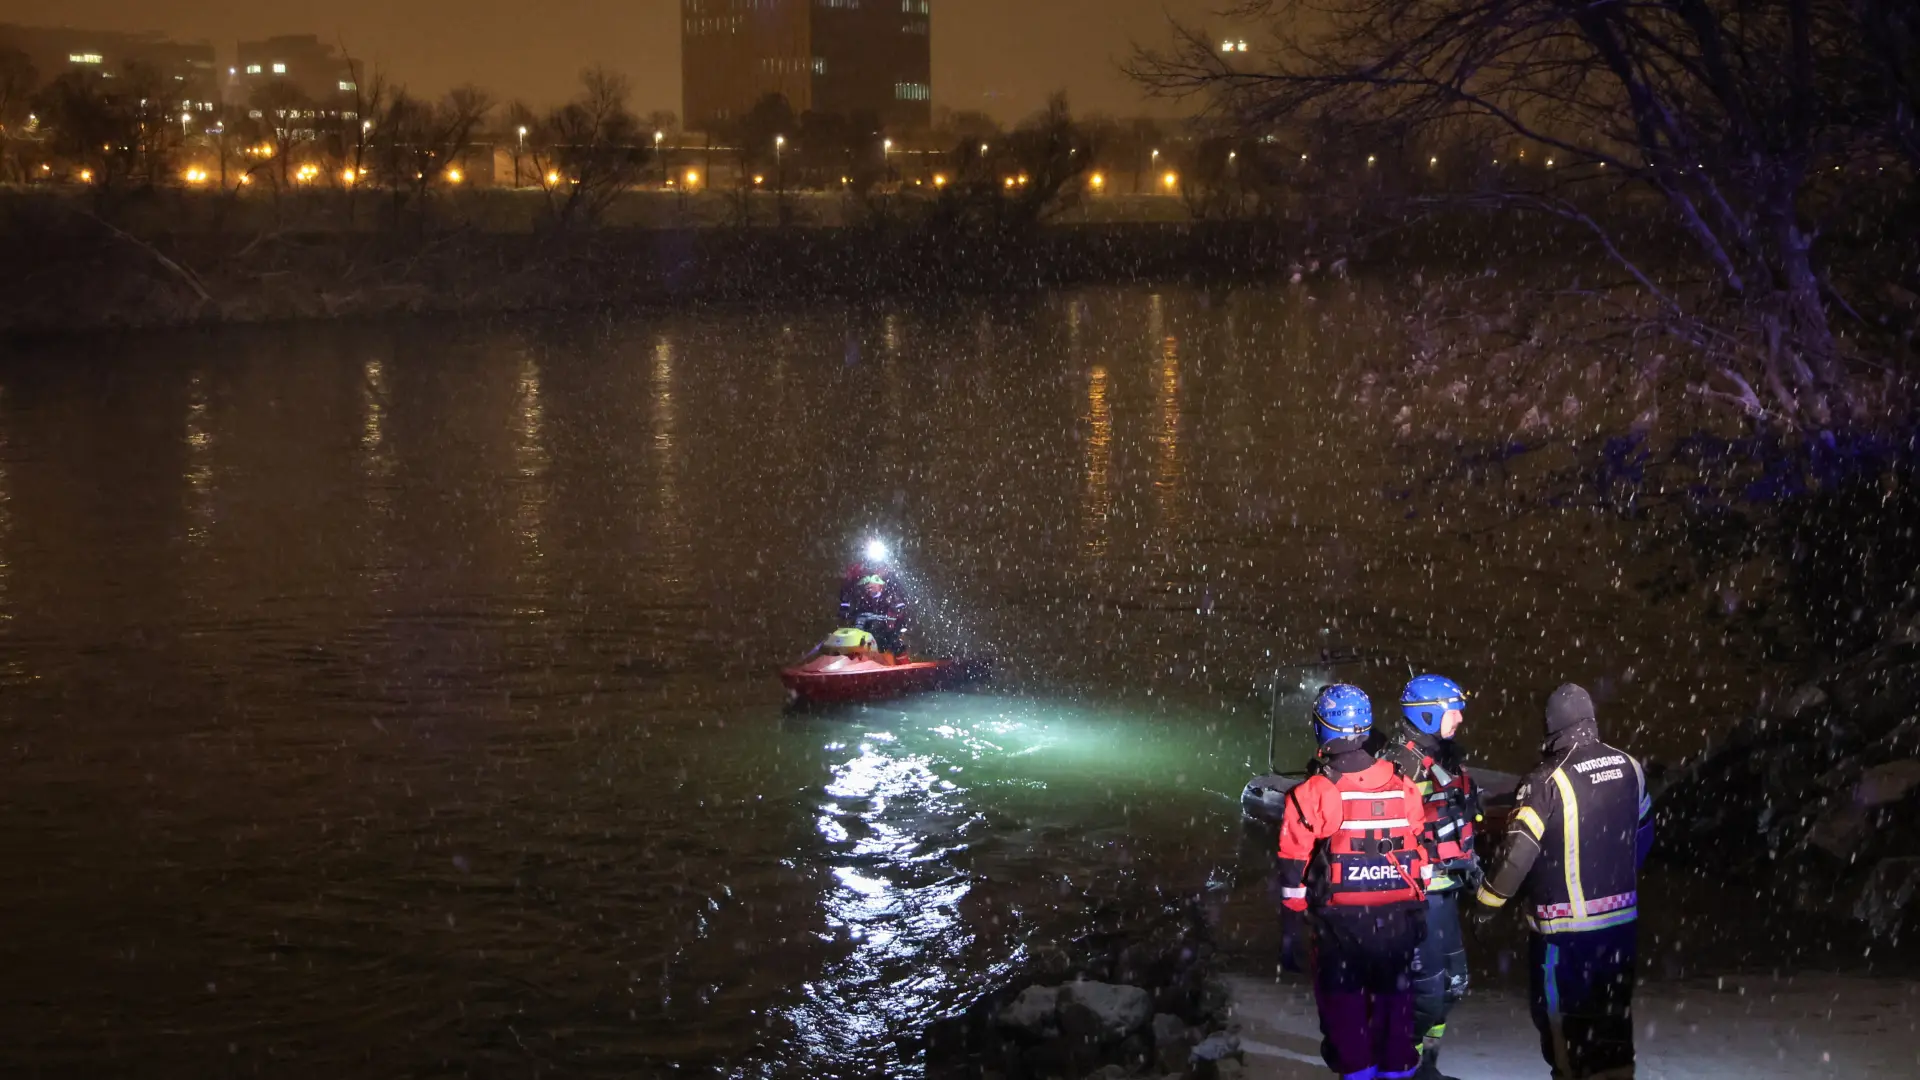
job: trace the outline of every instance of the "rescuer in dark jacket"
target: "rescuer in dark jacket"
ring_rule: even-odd
[[[1337,684],[1324,688],[1314,706],[1315,728],[1320,747],[1307,778],[1287,793],[1278,843],[1278,871],[1282,908],[1282,965],[1297,970],[1296,949],[1305,916],[1311,911],[1314,992],[1323,1036],[1322,1057],[1340,1077],[1391,1080],[1412,1077],[1418,1065],[1411,982],[1413,955],[1424,935],[1425,883],[1430,870],[1421,839],[1420,796],[1412,783],[1362,748],[1371,726],[1370,700],[1356,686]]]
[[[1401,695],[1402,720],[1374,751],[1416,786],[1424,803],[1424,838],[1434,865],[1427,893],[1426,938],[1416,954],[1413,981],[1416,1035],[1422,1047],[1418,1080],[1445,1080],[1437,1064],[1449,1012],[1468,990],[1468,969],[1460,921],[1460,901],[1480,884],[1481,871],[1474,845],[1475,828],[1482,818],[1478,789],[1464,764],[1462,752],[1454,740],[1464,721],[1466,693],[1453,679],[1426,673],[1408,682]]]
[[[1632,756],[1601,741],[1590,695],[1578,685],[1565,684],[1547,700],[1544,760],[1520,784],[1505,843],[1476,898],[1492,910],[1519,896],[1530,928],[1532,1014],[1555,1080],[1632,1078],[1634,1069],[1631,1004],[1635,984],[1637,875],[1652,840],[1651,804],[1642,767]]]

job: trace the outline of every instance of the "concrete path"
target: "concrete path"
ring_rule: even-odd
[[[1820,975],[1775,980],[1761,976],[1643,986],[1636,998],[1638,1076],[1643,1080],[1756,1080],[1763,1077],[1842,1078],[1920,1077],[1920,985],[1910,982]],[[1248,1080],[1304,1080],[1331,1076],[1319,1058],[1319,1032],[1308,986],[1295,975],[1273,980],[1232,975],[1235,1020],[1240,1028]],[[1449,1075],[1465,1080],[1545,1080],[1548,1074],[1522,994],[1477,990],[1450,1016],[1448,1046],[1443,1062]]]

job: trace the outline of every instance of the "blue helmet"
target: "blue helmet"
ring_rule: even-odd
[[[1315,702],[1313,712],[1316,739],[1323,744],[1338,739],[1364,736],[1370,732],[1372,724],[1371,702],[1363,690],[1349,684],[1331,684],[1322,689]]]
[[[1422,674],[1410,681],[1404,689],[1400,699],[1404,716],[1418,731],[1430,735],[1439,735],[1445,714],[1450,710],[1465,710],[1466,692],[1454,681],[1443,676],[1432,674]]]

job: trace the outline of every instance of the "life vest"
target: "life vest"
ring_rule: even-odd
[[[874,651],[876,646],[874,637],[866,631],[853,628],[842,628],[833,632],[821,643],[820,651],[831,654],[847,656],[857,656]]]
[[[1449,871],[1476,871],[1478,863],[1474,845],[1475,826],[1481,815],[1477,791],[1463,766],[1450,770],[1410,738],[1393,747],[1390,758],[1405,776],[1417,786],[1424,803],[1424,839],[1435,869],[1429,883],[1429,891],[1443,891],[1459,887],[1467,882]]]
[[[1384,764],[1356,773],[1329,776],[1339,796],[1341,817],[1338,831],[1325,841],[1327,906],[1361,907],[1424,900],[1431,868],[1422,847],[1423,815],[1421,806],[1411,804],[1398,774]]]

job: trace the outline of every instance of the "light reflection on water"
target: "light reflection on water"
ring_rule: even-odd
[[[1156,442],[1158,457],[1154,485],[1161,529],[1169,541],[1174,540],[1182,523],[1180,500],[1184,492],[1180,446],[1182,415],[1179,339],[1170,335],[1163,339],[1156,374],[1158,401]]]
[[[214,440],[210,407],[204,373],[196,371],[190,376],[183,438],[186,450],[184,479],[188,489],[188,541],[196,547],[202,547],[207,543],[215,515],[215,493]]]
[[[844,713],[799,729],[819,738],[832,774],[820,788],[812,825],[827,874],[820,903],[821,938],[842,951],[782,1012],[795,1041],[781,1060],[823,1075],[857,1076],[912,1068],[894,1047],[895,1040],[963,1002],[985,973],[1006,970],[1048,937],[1031,915],[1104,876],[1098,864],[1116,860],[1142,876],[1201,882],[1234,854],[1232,843],[1202,844],[1173,857],[1134,849],[1128,829],[1149,821],[1208,821],[1222,839],[1236,805],[1218,789],[1238,784],[1251,717],[1226,725],[1218,715],[1047,698],[982,694],[940,695]],[[1108,805],[1112,820],[1098,823],[1081,820],[1089,799]],[[1025,926],[1026,933],[1004,933],[1002,926]]]
[[[546,567],[545,536],[548,512],[547,503],[548,474],[551,462],[546,440],[540,366],[534,354],[524,354],[519,360],[512,401],[514,500],[513,530],[520,546],[523,603],[515,611],[521,617],[536,617],[544,614],[543,600],[546,589]]]
[[[1087,555],[1096,562],[1106,556],[1108,544],[1107,524],[1112,508],[1110,488],[1113,424],[1112,411],[1108,396],[1108,375],[1105,367],[1095,365],[1088,376],[1086,423],[1086,485],[1082,518],[1085,535],[1084,545]]]

